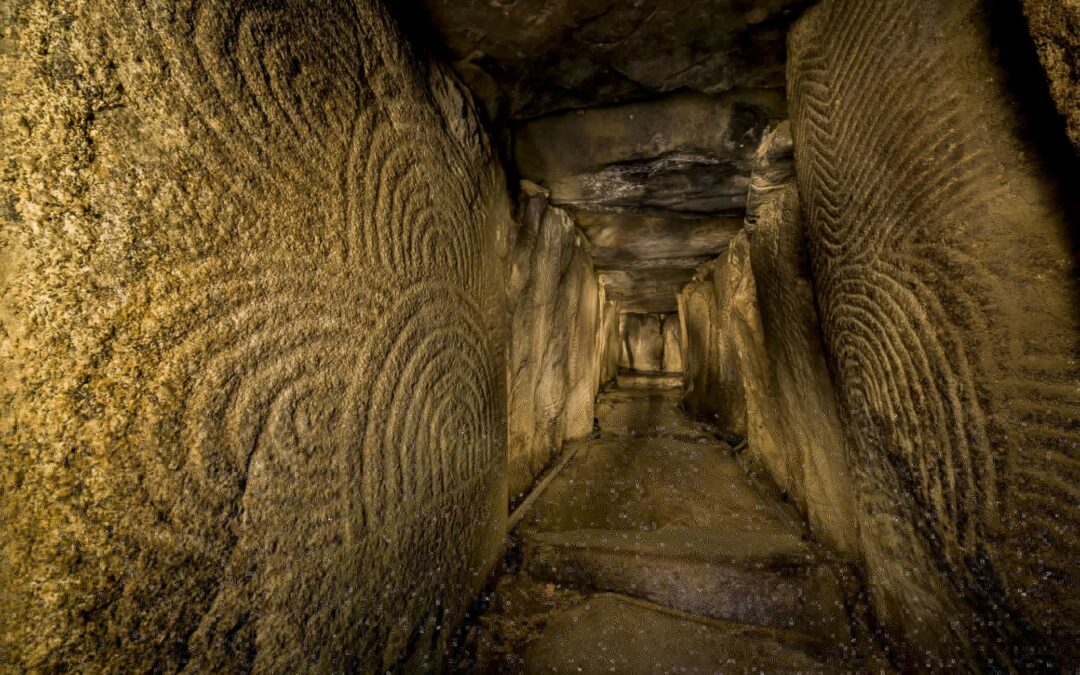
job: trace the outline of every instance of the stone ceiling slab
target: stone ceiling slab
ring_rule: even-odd
[[[677,311],[677,297],[682,287],[693,278],[695,270],[691,268],[678,267],[674,268],[632,269],[605,270],[597,272],[609,298],[622,300],[623,311],[640,312],[666,312]]]
[[[694,269],[703,262],[714,257],[726,249],[731,239],[744,226],[741,218],[689,218],[649,216],[626,213],[596,212],[576,212],[575,217],[578,226],[589,240],[596,269],[654,268],[659,267]]]
[[[743,220],[738,218],[690,218],[675,216],[655,216],[630,213],[579,211],[575,213],[576,224],[588,240],[595,267],[606,285],[610,296],[622,300],[627,311],[661,312],[676,311],[678,293],[698,267],[726,250],[731,240],[743,228]]]
[[[488,73],[499,89],[507,115],[520,119],[573,108],[588,107],[645,98],[680,89],[717,93],[737,88],[784,87],[785,31],[808,0],[531,0],[412,0],[427,11],[413,12],[408,4],[402,14],[426,14],[428,27],[449,50],[451,58],[468,61]]]
[[[584,211],[612,211],[662,215],[743,217],[754,152],[771,123],[785,114],[784,98],[778,91],[745,91],[716,96],[682,93],[644,102],[558,114],[515,126],[514,133],[514,161],[520,175],[549,189],[554,203]]]

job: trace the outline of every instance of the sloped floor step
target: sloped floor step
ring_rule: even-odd
[[[810,540],[803,520],[772,491],[766,490],[742,468],[732,449],[679,409],[679,390],[658,385],[606,390],[597,405],[601,437],[584,441],[532,501],[515,528],[511,553],[483,611],[460,636],[460,649],[448,670],[471,673],[664,673],[833,672],[861,659],[862,624],[853,629],[847,601],[853,586],[847,566],[829,558]]]
[[[532,534],[525,541],[524,567],[533,578],[575,589],[615,592],[706,617],[783,628],[799,626],[800,631],[842,644],[850,640],[849,621],[840,580],[833,564],[818,562],[810,546],[791,535],[778,534],[755,537],[747,533],[724,533],[711,529],[687,529],[648,532],[591,530]]]
[[[820,673],[844,672],[843,664],[826,660],[817,642],[795,632],[697,618],[617,595],[597,594],[581,604],[551,618],[541,634],[529,644],[524,656],[530,673],[619,673],[628,675],[693,674],[740,672],[787,672]]]
[[[681,373],[652,373],[623,370],[617,376],[617,386],[622,389],[645,388],[653,389],[662,388],[680,388],[683,384],[683,377]]]

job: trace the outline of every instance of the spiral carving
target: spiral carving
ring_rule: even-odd
[[[30,532],[53,532],[54,542],[40,548],[11,544],[11,599],[4,598],[0,663],[10,658],[16,669],[175,670],[186,665],[214,670],[289,670],[311,659],[330,670],[389,669],[424,658],[446,635],[432,626],[452,623],[499,550],[505,495],[501,482],[505,444],[504,321],[491,215],[500,204],[501,179],[467,94],[447,71],[414,55],[378,3],[331,0],[314,2],[215,1],[99,3],[17,1],[19,47],[0,52],[9,87],[3,92],[3,155],[30,159],[1,197],[22,215],[4,218],[4,254],[19,274],[4,277],[5,352],[21,375],[3,382],[1,519],[12,524],[12,542],[29,541]],[[19,119],[41,120],[24,134]]]

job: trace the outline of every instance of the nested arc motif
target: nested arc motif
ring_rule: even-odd
[[[419,119],[407,124],[415,130],[415,141],[404,142],[399,127],[405,126],[401,120],[391,121],[376,111],[359,119],[345,169],[346,216],[351,240],[357,244],[364,259],[411,284],[432,276],[456,281],[475,297],[483,297],[486,271],[480,260],[486,251],[483,214],[473,210],[481,200],[477,187],[464,177],[456,176],[448,158],[457,155],[451,148],[436,153],[420,132],[424,126]],[[436,185],[431,179],[432,173],[458,178],[455,182]]]
[[[36,47],[4,56],[21,101],[10,101],[35,122],[33,133],[3,144],[35,160],[17,173],[28,203],[50,203],[38,223],[10,222],[21,272],[4,294],[28,327],[11,349],[25,378],[11,383],[12,413],[0,419],[18,452],[6,453],[2,507],[18,532],[53,531],[54,546],[12,546],[19,624],[0,638],[27,670],[55,670],[73,662],[112,671],[122,662],[170,671],[201,659],[271,671],[285,644],[346,670],[330,642],[393,661],[400,655],[367,631],[401,608],[428,611],[440,599],[449,617],[475,590],[477,569],[491,564],[502,536],[500,518],[505,415],[501,306],[488,211],[496,205],[497,168],[457,83],[415,57],[379,2],[340,0],[130,2],[27,3],[16,41]],[[420,624],[410,615],[401,651]],[[233,650],[232,636],[260,648]],[[41,68],[44,53],[64,74]]]
[[[284,401],[274,398],[279,389],[288,400],[304,398],[305,381],[345,392],[347,378],[374,376],[370,369],[352,373],[335,369],[367,334],[374,342],[386,337],[379,333],[409,334],[408,322],[425,311],[394,315],[390,299],[403,287],[427,288],[433,303],[452,302],[455,309],[443,318],[451,329],[464,327],[465,333],[444,345],[440,355],[459,347],[466,360],[484,351],[488,367],[492,362],[477,299],[484,300],[486,272],[480,260],[487,253],[483,217],[472,208],[480,199],[478,181],[451,166],[462,152],[430,129],[439,127],[435,112],[404,105],[397,119],[391,120],[360,82],[365,66],[355,8],[346,3],[315,18],[302,3],[271,9],[260,3],[243,3],[224,12],[217,4],[199,3],[190,16],[195,40],[180,49],[164,25],[156,25],[161,56],[184,81],[179,90],[214,146],[204,169],[216,175],[227,172],[270,192],[262,197],[271,201],[295,199],[296,193],[273,194],[275,183],[259,180],[259,175],[279,175],[308,192],[341,193],[343,233],[326,242],[342,265],[287,272],[286,255],[276,262],[268,257],[243,272],[213,258],[193,263],[175,277],[185,279],[170,297],[155,297],[155,312],[177,309],[175,317],[155,316],[162,328],[181,323],[184,313],[207,313],[206,321],[189,337],[170,336],[176,362],[207,363],[187,415],[192,419],[225,419],[234,437],[221,443],[241,472],[263,424]],[[212,454],[209,429],[193,430],[190,445]],[[363,423],[340,420],[336,429],[359,436]],[[445,381],[420,377],[414,396],[425,394],[423,387]],[[308,72],[336,75],[298,86]],[[414,306],[426,291],[410,290],[402,293]],[[339,405],[343,413],[357,402],[352,391]],[[457,179],[435,185],[432,174]],[[447,289],[458,283],[464,292],[452,297]],[[364,308],[358,316],[345,317],[349,307]],[[473,385],[489,392],[491,380]],[[311,91],[322,94],[322,100],[310,99]],[[176,373],[178,368],[164,367],[162,373]]]
[[[499,360],[493,352],[483,318],[470,297],[453,286],[424,284],[406,290],[381,322],[383,329],[374,331],[362,358],[364,368],[360,380],[365,383],[366,417],[363,436],[365,466],[363,487],[366,507],[373,525],[392,518],[395,513],[417,510],[439,500],[495,463],[502,442],[497,423],[501,409]]]
[[[112,309],[117,326],[92,361],[108,363],[111,354],[139,352],[153,365],[149,384],[135,384],[138,414],[129,429],[172,472],[169,486],[148,486],[164,505],[182,491],[186,498],[169,505],[189,558],[201,556],[202,571],[228,567],[226,540],[258,540],[248,509],[295,509],[266,492],[250,496],[252,467],[277,461],[275,476],[289,474],[285,452],[330,464],[328,494],[345,495],[342,547],[363,556],[382,527],[402,530],[403,547],[424,538],[449,504],[468,503],[467,513],[488,516],[478,495],[488,489],[504,443],[503,359],[500,351],[486,207],[494,176],[487,157],[449,127],[425,86],[423,69],[387,47],[399,38],[382,13],[362,3],[328,2],[317,13],[306,3],[197,3],[174,13],[124,17],[145,29],[153,60],[169,78],[171,114],[183,122],[185,159],[193,185],[223,186],[220,192],[191,196],[196,219],[148,276],[128,280],[116,295],[127,299]],[[446,547],[396,551],[395,556],[442,562],[465,584],[466,558],[489,532],[456,513]],[[386,571],[402,589],[410,583],[396,569]],[[186,597],[209,582],[187,579]],[[370,571],[393,560],[369,560]],[[217,578],[219,596],[233,593]],[[128,375],[119,362],[115,377]]]
[[[800,189],[806,214],[822,322],[842,384],[841,391],[865,453],[879,446],[909,480],[914,497],[933,518],[920,527],[925,543],[962,569],[967,552],[994,518],[998,478],[974,371],[984,364],[970,361],[981,353],[980,329],[986,325],[985,302],[993,282],[950,231],[959,221],[982,218],[984,204],[996,194],[986,175],[986,156],[947,78],[949,52],[925,43],[939,16],[926,16],[923,4],[895,2],[865,3],[840,1],[823,6],[815,24],[836,32],[825,39],[805,31],[798,36],[798,61],[789,68]],[[874,42],[880,35],[895,35],[896,42],[885,47]],[[967,281],[956,285],[957,270],[962,270]]]

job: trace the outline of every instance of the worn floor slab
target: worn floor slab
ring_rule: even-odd
[[[851,653],[851,634],[846,597],[850,584],[845,567],[828,558],[806,535],[805,525],[745,473],[730,447],[681,411],[679,390],[660,378],[637,378],[602,394],[596,408],[601,428],[600,438],[584,443],[531,507],[514,534],[516,544],[506,576],[500,580],[487,610],[470,630],[458,669],[474,672],[590,672],[651,673],[741,672],[745,670],[824,672],[845,664]]]
[[[524,652],[528,672],[652,674],[709,674],[745,671],[751,664],[756,672],[797,672],[808,673],[841,672],[837,667],[812,655],[817,645],[792,633],[746,625],[706,620],[617,596],[599,595],[568,611],[555,616],[542,633]]]

